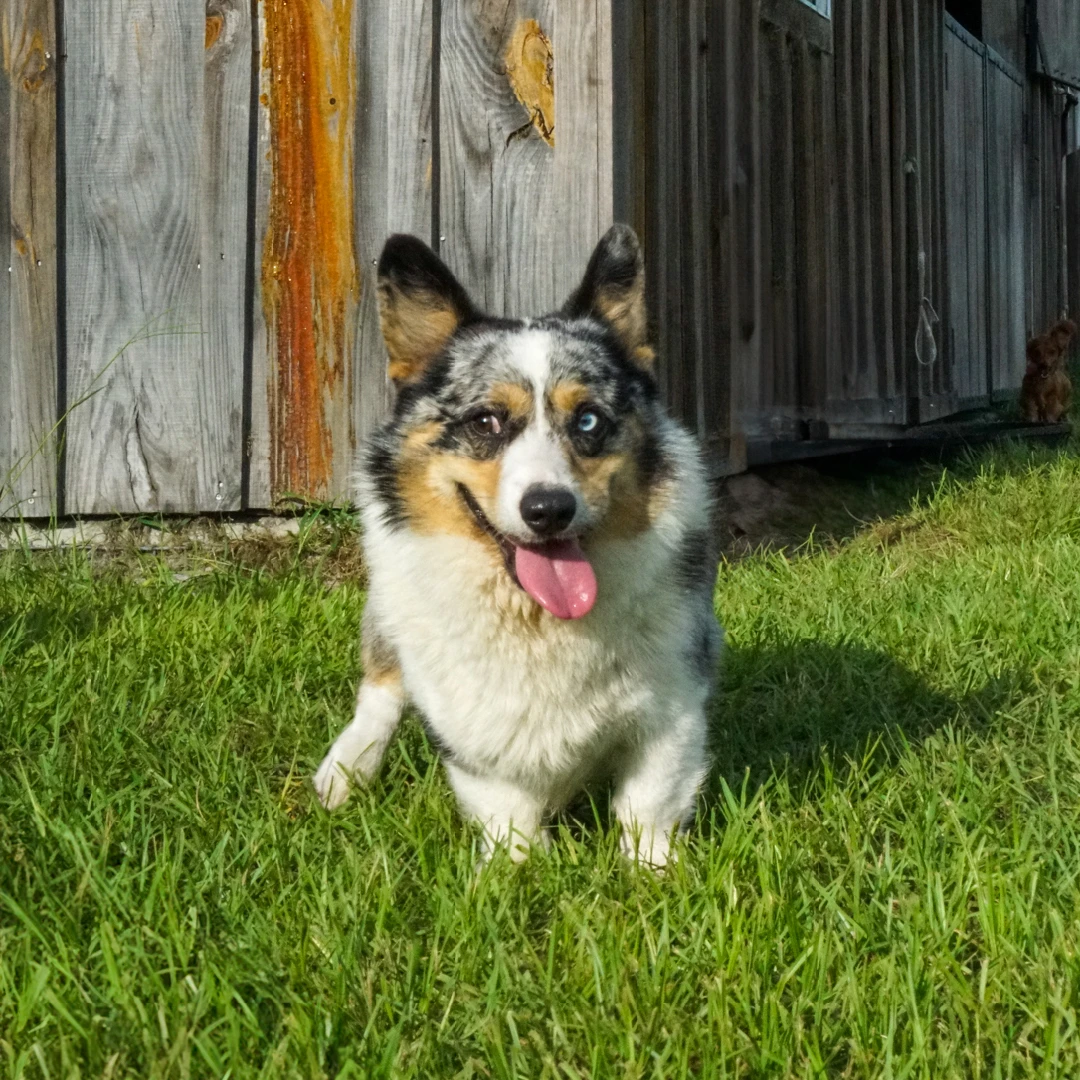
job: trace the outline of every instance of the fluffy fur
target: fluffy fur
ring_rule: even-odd
[[[689,824],[707,767],[706,712],[723,639],[711,603],[717,563],[710,539],[710,495],[696,444],[662,409],[652,371],[653,354],[646,340],[642,259],[632,230],[615,225],[595,250],[581,285],[559,313],[519,322],[481,316],[446,266],[415,237],[391,237],[379,264],[380,311],[397,393],[394,415],[366,449],[359,493],[370,584],[363,626],[364,673],[354,719],[334,743],[315,776],[316,791],[329,810],[345,802],[351,782],[373,776],[408,700],[420,710],[465,815],[483,825],[487,848],[507,842],[515,859],[546,838],[545,820],[594,779],[612,778],[625,853],[651,864],[665,863],[674,831]],[[556,618],[519,584],[514,552],[539,540],[526,515],[527,492],[561,492],[567,518],[544,526],[543,544],[578,544],[596,576],[595,606],[580,618]]]
[[[1031,422],[1056,423],[1067,415],[1071,406],[1072,388],[1066,362],[1069,346],[1078,328],[1072,320],[1060,320],[1045,334],[1032,338],[1027,344],[1027,364],[1021,392],[1021,410],[1025,419]]]

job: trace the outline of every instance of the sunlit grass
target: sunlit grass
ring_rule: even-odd
[[[623,865],[609,830],[569,818],[548,855],[474,874],[475,836],[459,822],[435,758],[415,722],[408,723],[378,783],[331,818],[316,807],[306,778],[350,710],[359,667],[356,639],[364,593],[349,582],[330,590],[312,573],[230,567],[182,581],[150,558],[137,575],[78,556],[0,556],[0,1058],[9,1076],[833,1077],[1079,1076],[1080,928],[1080,459],[1071,454],[1010,450],[961,465],[906,514],[869,526],[844,545],[750,558],[721,568],[716,598],[730,641],[724,689],[715,706],[717,769],[699,821],[672,873],[659,880]]]

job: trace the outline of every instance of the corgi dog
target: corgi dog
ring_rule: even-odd
[[[1028,342],[1026,351],[1027,363],[1021,391],[1021,412],[1028,422],[1057,423],[1067,415],[1071,407],[1072,387],[1066,362],[1069,345],[1077,331],[1077,326],[1072,320],[1064,319],[1057,323],[1045,334],[1034,337]]]
[[[353,720],[334,742],[313,779],[317,794],[327,810],[345,802],[352,784],[373,777],[408,702],[420,713],[465,817],[483,826],[485,858],[503,844],[516,861],[547,838],[546,821],[593,780],[611,780],[624,853],[646,865],[664,865],[675,833],[689,825],[708,766],[706,714],[723,641],[712,603],[717,566],[710,525],[710,489],[696,442],[661,406],[647,337],[642,254],[632,229],[617,224],[598,243],[579,286],[557,313],[523,320],[490,317],[480,312],[444,263],[418,238],[398,234],[387,241],[377,266],[380,321],[396,396],[392,416],[364,450],[358,493],[369,587],[362,623],[363,676]]]

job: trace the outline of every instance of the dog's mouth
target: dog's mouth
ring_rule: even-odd
[[[594,571],[576,538],[566,538],[538,544],[522,544],[509,537],[494,526],[466,485],[458,484],[458,489],[464,503],[480,527],[497,544],[511,580],[551,614],[560,619],[578,619],[589,613],[596,601],[597,585]]]

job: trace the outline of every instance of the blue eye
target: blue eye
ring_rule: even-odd
[[[580,433],[589,434],[596,432],[600,426],[600,418],[599,414],[592,410],[585,410],[579,416],[577,420],[577,428]]]

